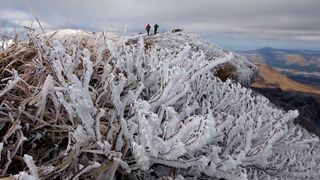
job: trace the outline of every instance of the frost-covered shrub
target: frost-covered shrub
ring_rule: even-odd
[[[161,36],[143,38],[139,36],[125,39],[98,34],[91,37],[96,47],[80,45],[73,39],[54,40],[46,37],[32,39],[39,52],[37,56],[28,62],[36,67],[29,74],[43,81],[36,83],[26,78],[23,70],[11,70],[12,77],[3,80],[5,85],[1,86],[0,97],[2,101],[0,108],[1,117],[7,124],[2,124],[1,129],[9,129],[2,138],[0,146],[2,160],[1,171],[5,175],[15,155],[21,158],[30,171],[29,175],[24,172],[19,173],[25,176],[71,179],[103,177],[109,179],[116,177],[155,179],[160,178],[197,178],[258,179],[283,178],[287,179],[298,178],[319,178],[319,154],[318,139],[292,124],[292,120],[298,116],[298,111],[285,112],[271,106],[266,98],[253,95],[250,89],[242,87],[239,83],[229,80],[223,82],[213,75],[216,70],[225,64],[232,64],[236,69],[235,79],[242,83],[248,83],[256,71],[256,67],[234,53],[225,51],[199,39],[192,33],[181,32],[177,33],[166,33]],[[18,99],[14,93],[26,96],[25,100]],[[33,142],[33,148],[22,146]],[[77,32],[79,37],[78,42],[81,42],[81,33]],[[42,155],[44,149],[50,152]]]

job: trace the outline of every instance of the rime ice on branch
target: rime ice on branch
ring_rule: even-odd
[[[256,67],[237,54],[229,52],[202,40],[191,32],[166,33],[153,37],[132,36],[122,40],[121,36],[106,34],[93,34],[70,30],[54,33],[49,36],[32,39],[39,54],[29,62],[46,73],[39,74],[42,80],[40,87],[35,87],[28,81],[14,72],[11,80],[3,81],[6,85],[0,90],[0,95],[11,97],[10,91],[19,91],[19,83],[32,89],[32,98],[19,102],[19,110],[9,103],[1,103],[1,115],[16,122],[20,114],[26,114],[24,121],[31,123],[29,128],[16,128],[5,137],[10,138],[16,131],[29,139],[37,132],[41,134],[37,140],[44,141],[53,129],[67,140],[66,145],[57,143],[52,156],[43,159],[37,155],[35,150],[25,153],[33,156],[33,164],[27,163],[33,175],[42,178],[50,178],[59,177],[64,179],[91,178],[102,176],[112,179],[117,173],[129,177],[136,176],[154,179],[158,177],[170,177],[174,178],[191,177],[241,179],[286,178],[319,178],[319,140],[302,129],[293,125],[292,120],[298,116],[298,111],[285,112],[272,106],[266,98],[253,95],[251,91],[241,85],[248,85],[257,71]],[[235,68],[230,80],[224,82],[215,76],[216,71],[227,65]],[[17,151],[8,147],[10,143],[5,140],[1,142],[2,158],[9,162]],[[4,109],[13,111],[7,114]],[[32,157],[24,156],[27,161]]]

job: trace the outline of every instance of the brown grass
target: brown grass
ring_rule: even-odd
[[[284,91],[289,91],[306,93],[311,94],[320,95],[320,88],[315,87],[299,83],[290,79],[284,75],[266,65],[267,64],[260,64],[258,65],[260,70],[258,78],[252,85],[252,87],[259,88],[279,88],[283,90]]]
[[[228,64],[224,66],[216,71],[214,75],[218,77],[223,81],[226,81],[228,79],[232,79],[236,71],[236,68],[233,66]]]
[[[1,152],[0,169],[0,175],[18,174],[20,171],[24,171],[26,166],[22,155],[27,154],[31,155],[39,166],[51,165],[56,166],[55,171],[46,176],[45,169],[39,169],[39,176],[50,179],[52,175],[59,175],[59,173],[72,169],[78,169],[77,165],[78,157],[74,157],[75,152],[69,152],[67,156],[63,155],[62,151],[67,149],[69,131],[68,126],[73,125],[64,118],[68,116],[67,111],[61,107],[57,111],[54,107],[54,103],[48,99],[46,107],[40,115],[36,115],[38,109],[37,104],[41,95],[41,90],[46,78],[49,74],[53,74],[52,68],[45,55],[39,52],[39,48],[32,42],[24,43],[20,42],[5,50],[0,52],[0,79],[4,80],[13,76],[9,71],[13,69],[17,70],[19,75],[22,79],[13,89],[0,98],[0,142],[5,144],[4,148]],[[113,162],[106,160],[102,166],[97,170],[93,171],[91,175],[96,175],[110,168]],[[76,70],[80,76],[84,72],[84,66],[81,62],[79,66]],[[108,49],[105,49],[102,56],[105,61],[111,54]],[[0,83],[0,91],[5,87],[6,81]],[[98,74],[101,68],[97,67],[93,70]],[[108,129],[103,123],[102,121],[101,129]],[[23,139],[22,135],[28,139],[22,143]],[[94,48],[89,51],[96,52]],[[95,59],[95,54],[90,58]]]

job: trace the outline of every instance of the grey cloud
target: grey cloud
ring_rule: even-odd
[[[40,19],[50,29],[67,27],[82,28],[90,30],[117,30],[122,29],[126,23],[129,31],[143,31],[144,24],[148,22],[161,24],[161,30],[170,29],[176,27],[188,28],[204,34],[209,33],[224,34],[228,34],[233,37],[241,37],[244,39],[252,38],[279,39],[285,39],[288,41],[318,41],[319,37],[320,22],[318,19],[320,13],[319,9],[320,5],[320,0],[270,0],[266,1],[252,0],[229,0],[225,1],[221,0],[92,0],[88,1],[70,0],[29,0]],[[23,1],[7,1],[1,3],[0,13],[13,11],[20,12],[27,16],[10,17],[6,19],[17,23],[26,23],[31,21],[32,17]]]

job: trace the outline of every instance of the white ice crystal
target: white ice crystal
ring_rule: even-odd
[[[0,97],[7,93],[9,91],[14,88],[21,79],[19,76],[17,71],[16,70],[12,70],[12,72],[11,72],[13,76],[9,80],[5,79],[0,80],[2,81],[2,82],[7,80],[8,81],[6,85],[3,89],[0,90]]]
[[[35,164],[32,157],[26,154],[25,154],[23,158],[24,158],[24,160],[26,163],[28,167],[31,172],[32,176],[36,178],[37,179],[39,179],[39,177],[36,165]]]
[[[21,180],[37,180],[39,179],[33,176],[28,174],[29,173],[24,172],[20,172],[19,174],[12,176],[16,179]]]

